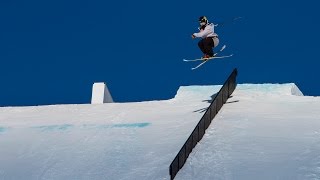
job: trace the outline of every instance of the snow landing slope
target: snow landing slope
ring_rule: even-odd
[[[171,100],[130,103],[117,103],[98,105],[64,105],[29,107],[5,107],[0,109],[0,179],[110,179],[114,180],[139,179],[169,179],[169,165],[200,119],[221,86],[187,86],[179,88],[176,96]],[[205,135],[192,152],[183,168],[177,174],[176,179],[320,179],[320,111],[320,98],[304,96],[294,84],[242,84],[237,86],[232,96],[222,108],[207,130]]]
[[[247,84],[242,84],[237,87],[232,96],[223,107],[207,130],[205,135],[198,145],[194,148],[187,161],[176,177],[177,180],[188,179],[219,179],[256,180],[285,179],[289,180],[316,179],[320,179],[320,98],[303,96],[300,90],[293,84],[278,85],[274,84],[253,85]]]

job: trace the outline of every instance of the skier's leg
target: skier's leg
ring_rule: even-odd
[[[204,40],[206,39],[202,39],[198,42],[198,46],[203,53],[205,54],[206,53],[205,48]]]
[[[215,37],[213,38],[214,46],[213,48],[217,47],[219,45],[219,41],[218,37]]]
[[[218,37],[214,37],[213,40],[214,45],[213,48],[217,47],[219,45],[219,41]],[[213,54],[215,54],[214,51]]]
[[[211,57],[214,55],[213,50],[212,48],[214,47],[214,43],[212,38],[205,38],[204,41],[204,48],[205,54],[209,55]]]

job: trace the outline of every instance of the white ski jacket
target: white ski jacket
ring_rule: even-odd
[[[207,24],[204,30],[200,30],[200,32],[192,34],[196,37],[201,38],[213,37],[215,37],[219,36],[215,33],[214,32],[214,24],[212,23],[208,24]]]

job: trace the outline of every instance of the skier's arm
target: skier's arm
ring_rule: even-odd
[[[194,33],[193,36],[198,37],[202,37],[200,38],[205,37],[208,35],[213,32],[212,27],[208,27],[208,25],[204,30],[197,33]]]
[[[193,36],[200,38],[201,38],[209,34],[209,31],[208,30],[204,30],[197,33],[194,33]]]

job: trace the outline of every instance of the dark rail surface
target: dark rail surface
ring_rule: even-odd
[[[233,71],[225,82],[222,87],[216,95],[197,125],[174,159],[171,164],[169,170],[171,178],[171,180],[173,180],[176,175],[178,172],[183,166],[192,150],[196,145],[202,138],[205,133],[205,131],[209,126],[211,122],[216,115],[236,88],[236,77],[238,73],[236,68]]]

